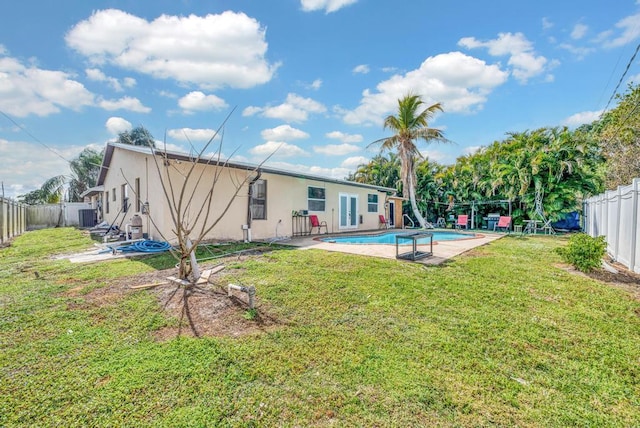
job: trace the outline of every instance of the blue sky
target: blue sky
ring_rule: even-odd
[[[141,125],[174,150],[189,151],[191,145],[199,149],[233,110],[225,127],[222,153],[237,160],[258,163],[278,148],[268,163],[279,168],[341,178],[378,152],[367,145],[390,134],[382,129],[382,120],[397,109],[397,100],[409,91],[420,94],[427,104],[442,102],[444,109],[430,125],[443,129],[451,144],[418,145],[425,156],[445,164],[454,163],[456,158],[513,133],[545,126],[574,126],[594,120],[604,109],[640,40],[640,2],[635,0],[597,1],[561,1],[465,0],[453,2],[358,0],[271,0],[198,1],[194,0],[106,1],[66,0],[62,2],[25,0],[3,4],[0,27],[0,176],[7,198],[38,188],[50,176],[69,173],[67,162],[88,145],[99,149],[123,131]],[[640,81],[640,70],[635,60],[618,91],[624,92],[629,81]]]

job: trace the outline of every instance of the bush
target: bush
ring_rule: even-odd
[[[565,261],[571,264],[577,269],[582,272],[589,272],[602,266],[602,259],[605,254],[606,244],[604,236],[592,237],[583,233],[579,233],[570,238],[567,246],[563,248],[558,248],[557,251]]]

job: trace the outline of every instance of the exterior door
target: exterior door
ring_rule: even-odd
[[[359,196],[341,193],[339,195],[339,229],[353,229],[357,228],[358,214],[357,210],[358,204],[358,197]]]
[[[395,227],[395,202],[390,201],[389,204],[389,211],[387,219],[388,219],[389,225],[391,228]]]

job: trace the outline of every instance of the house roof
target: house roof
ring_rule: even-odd
[[[99,186],[92,187],[83,192],[80,196],[81,198],[88,197],[98,194],[102,193],[104,190],[104,186],[101,185]]]
[[[224,164],[226,167],[250,171],[259,170],[266,173],[288,176],[307,179],[324,182],[350,185],[357,187],[366,188],[387,193],[395,193],[397,189],[344,180],[336,179],[291,171],[253,164],[236,162],[220,159],[219,164]],[[104,184],[105,178],[110,166],[114,150],[117,148],[123,150],[149,155],[153,154],[153,150],[149,147],[115,143],[111,142],[106,145],[103,161],[97,183],[99,187]],[[184,161],[192,161],[195,156],[185,153],[175,152],[156,148],[155,153],[164,156],[166,153],[167,158]],[[210,158],[203,158],[198,161],[204,164],[218,164],[214,158],[213,162]]]

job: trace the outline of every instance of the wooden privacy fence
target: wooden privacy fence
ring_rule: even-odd
[[[639,224],[640,218],[640,178],[635,178],[630,186],[619,186],[615,191],[608,191],[603,194],[589,198],[584,203],[584,231],[591,236],[605,236],[608,252],[614,259],[627,267],[632,271],[640,273],[640,228]]]
[[[0,244],[7,242],[8,240],[25,232],[27,223],[26,219],[27,217],[26,211],[27,205],[11,200],[0,197]]]

